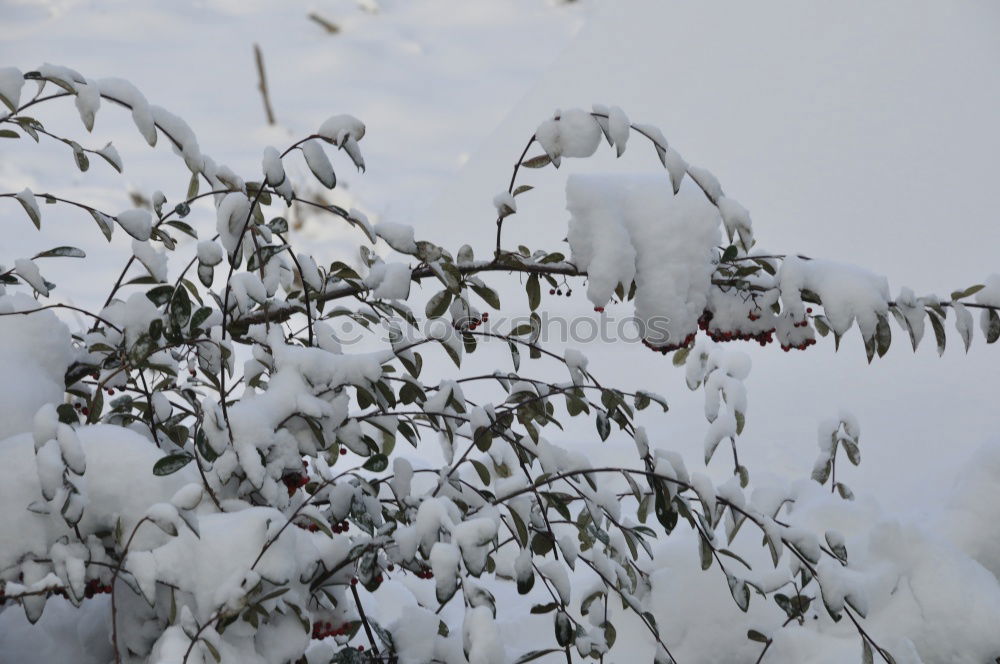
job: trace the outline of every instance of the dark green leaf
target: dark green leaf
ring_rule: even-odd
[[[388,466],[388,458],[382,454],[374,454],[366,460],[363,466],[364,469],[373,472],[383,472]]]
[[[528,296],[529,308],[533,311],[537,309],[540,303],[540,287],[537,274],[531,274],[526,283],[526,292]]]
[[[171,454],[160,459],[156,462],[153,468],[153,474],[159,476],[169,475],[178,471],[192,461],[194,457],[186,452]]]
[[[946,334],[941,319],[932,312],[928,316],[935,334],[939,355],[944,355],[946,344]]]
[[[428,302],[425,308],[425,313],[428,318],[434,318],[442,316],[448,308],[451,302],[452,297],[452,293],[447,290],[442,290],[433,296]]]
[[[61,246],[36,254],[33,259],[49,257],[62,257],[85,258],[86,256],[84,251],[75,247],[67,246]]]

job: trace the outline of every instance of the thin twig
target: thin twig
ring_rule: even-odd
[[[258,74],[258,89],[261,94],[267,119],[268,125],[275,125],[276,123],[273,110],[270,99],[267,82],[265,69],[262,52],[258,44],[254,43],[254,49],[255,61]]]

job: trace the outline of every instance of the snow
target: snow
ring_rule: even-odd
[[[215,266],[222,262],[225,255],[223,250],[218,243],[211,240],[203,240],[198,242],[197,249],[197,256],[200,263],[209,266]]]
[[[245,194],[241,192],[230,192],[222,199],[217,208],[217,222],[216,229],[219,235],[222,245],[231,257],[236,257],[244,244],[241,242],[243,229],[247,223],[250,215],[250,204]]]
[[[29,215],[36,224],[37,225],[40,218],[40,211],[36,200],[31,190],[26,188],[14,196],[25,208]]]
[[[553,118],[542,123],[535,131],[535,137],[554,164],[558,166],[562,157],[583,158],[593,155],[599,145],[601,134],[600,126],[591,114],[581,109],[571,109],[564,112],[557,111]]]
[[[572,381],[576,385],[580,385],[585,383],[586,370],[588,365],[588,360],[579,350],[573,349],[567,349],[564,354],[564,359]]]
[[[79,608],[75,607],[66,599],[55,597],[49,599],[41,619],[34,626],[29,623],[23,611],[17,609],[0,612],[0,633],[7,635],[19,634],[24,638],[4,638],[0,662],[11,664],[22,662],[74,662],[80,664],[105,664],[113,659],[111,643],[107,636],[110,632],[110,597],[98,596],[83,603]]]
[[[27,316],[0,316],[0,363],[3,367],[6,379],[0,382],[0,439],[32,429],[35,412],[45,403],[57,403],[62,401],[64,385],[63,376],[72,358],[69,331],[51,311],[41,311]],[[0,295],[0,315],[16,311],[29,311],[38,307],[34,299],[24,294]]]
[[[20,105],[20,96],[22,88],[25,82],[21,71],[14,67],[4,67],[0,69],[0,100],[12,111]]]
[[[365,284],[373,290],[373,294],[375,298],[405,300],[409,298],[412,272],[407,264],[399,262],[379,262],[372,266],[370,273],[365,279]]]
[[[78,428],[76,433],[86,459],[86,469],[82,479],[87,504],[77,528],[83,536],[102,531],[113,532],[117,518],[121,518],[124,532],[129,533],[151,505],[168,500],[182,486],[196,480],[197,472],[189,466],[172,475],[161,477],[152,476],[151,469],[163,453],[148,440],[129,430],[117,426],[95,425]],[[28,503],[41,497],[39,474],[45,468],[36,465],[35,447],[31,434],[21,433],[0,441],[0,464],[9,472],[11,500],[24,502],[0,513],[2,532],[19,534],[17,538],[0,538],[0,576],[7,579],[25,552],[45,558],[49,541],[57,539],[60,533],[71,533],[57,510],[48,516],[23,509]],[[159,541],[153,530],[140,529],[135,541],[144,547]],[[60,445],[55,443],[54,450],[58,458]]]
[[[149,240],[152,227],[152,217],[150,212],[146,210],[136,208],[124,211],[118,214],[116,218],[118,223],[127,233],[140,242],[144,242]]]
[[[358,142],[364,137],[366,129],[364,123],[352,115],[346,114],[341,114],[330,117],[321,124],[317,132],[318,135],[340,146],[345,146],[347,139]]]
[[[321,183],[327,188],[332,189],[336,186],[336,176],[333,167],[320,142],[316,140],[306,140],[301,147],[305,160],[310,170]]]
[[[854,266],[823,260],[806,260],[793,255],[783,261],[778,273],[782,302],[793,318],[799,319],[805,315],[805,308],[801,299],[801,290],[808,289],[818,294],[823,303],[824,311],[832,329],[839,334],[843,334],[856,322],[864,338],[870,338],[874,333],[879,317],[887,314],[890,296],[887,279]]]
[[[286,176],[281,157],[277,149],[269,145],[264,151],[263,155],[262,166],[266,183],[274,188],[287,202],[291,202],[292,194],[292,187]]]
[[[517,210],[516,200],[512,194],[508,192],[500,192],[493,199],[494,206],[500,216],[504,216],[515,213]]]
[[[439,618],[433,613],[418,606],[406,606],[401,609],[400,617],[388,627],[398,648],[399,661],[403,664],[424,664],[434,659],[436,639],[432,636],[437,634],[439,622]]]
[[[165,249],[157,250],[147,241],[144,242],[137,239],[132,239],[132,250],[133,254],[148,271],[150,275],[159,283],[167,281],[167,257]]]
[[[567,209],[571,212],[568,236],[573,262],[588,273],[587,296],[596,308],[605,306],[618,284],[630,285],[634,278],[637,287],[635,313],[644,337],[652,346],[679,344],[697,329],[697,320],[707,303],[713,269],[713,252],[719,241],[719,216],[717,210],[689,188],[684,188],[675,196],[660,178],[648,175],[572,175],[566,182]]]
[[[49,289],[41,275],[39,268],[31,259],[23,258],[15,259],[15,266],[14,271],[19,276],[36,291],[44,296],[49,296]]]
[[[469,664],[502,664],[506,661],[503,642],[489,608],[482,606],[467,609],[463,629],[463,638]]]
[[[88,131],[92,131],[94,126],[95,117],[100,105],[100,89],[96,82],[89,80],[76,86],[77,94],[75,100],[75,105],[80,115],[81,120]]]
[[[110,143],[110,142],[96,152],[112,163],[117,170],[121,173],[123,166],[123,162],[116,148]]]
[[[977,304],[987,305],[996,307],[1000,307],[1000,274],[995,273],[988,276],[986,280],[983,282],[984,288],[974,295]]]
[[[125,104],[131,107],[133,120],[139,132],[150,146],[155,146],[157,141],[157,132],[151,108],[144,95],[129,81],[118,78],[106,78],[97,81],[101,94],[114,100]]]
[[[389,222],[381,222],[374,225],[374,231],[377,236],[382,239],[392,248],[402,253],[411,254],[416,251],[416,244],[414,240],[414,230],[412,226]]]

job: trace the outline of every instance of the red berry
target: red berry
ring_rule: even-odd
[[[813,309],[810,307],[806,309],[806,312],[810,314],[813,312]]]
[[[386,569],[387,569],[388,572],[393,572],[395,568],[393,564],[389,564]]]
[[[555,295],[556,291],[555,289],[550,289],[549,294],[551,295]]]
[[[85,407],[82,407],[81,411],[83,415],[89,415],[89,408]]]
[[[364,645],[359,645],[357,648],[359,652],[363,652],[365,649]]]
[[[347,453],[347,452],[346,448],[342,447],[341,447],[339,451],[339,454],[342,455],[346,455]]]
[[[605,307],[594,307],[594,311],[599,313],[603,313],[605,309],[603,308]]]
[[[484,312],[482,315],[482,320],[485,321],[489,320],[489,314],[488,312]]]
[[[356,578],[352,578],[350,582],[352,586],[356,586],[358,583],[358,579]]]

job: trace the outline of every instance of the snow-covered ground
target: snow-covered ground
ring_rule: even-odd
[[[66,64],[91,77],[122,76],[193,126],[204,151],[239,172],[257,173],[264,146],[286,144],[335,112],[350,112],[367,122],[365,175],[338,165],[345,205],[363,208],[373,219],[414,224],[419,235],[456,247],[464,241],[486,256],[493,240],[493,195],[502,189],[527,136],[556,108],[616,103],[635,121],[657,124],[692,163],[708,167],[753,214],[757,239],[770,250],[855,262],[888,276],[894,295],[902,285],[945,295],[998,271],[995,193],[1000,135],[994,123],[1000,103],[1000,5],[976,1],[894,3],[850,0],[828,5],[781,0],[700,4],[653,0],[476,0],[382,0],[361,4],[348,0],[306,3],[221,0],[178,2],[0,0],[0,64],[29,70],[44,62]],[[903,556],[899,541],[927,553],[912,566],[956,558],[910,528],[931,511],[973,549],[983,544],[950,509],[977,509],[966,485],[990,486],[980,471],[997,463],[990,446],[969,461],[983,443],[999,444],[995,403],[1000,384],[1000,358],[978,338],[967,356],[954,337],[942,359],[928,342],[914,355],[899,334],[888,356],[866,367],[863,346],[852,332],[837,355],[826,342],[803,353],[751,348],[750,407],[741,452],[757,477],[806,478],[816,457],[816,424],[845,406],[861,420],[863,464],[845,478],[859,496],[858,530],[887,515],[901,520],[905,535],[870,546],[887,559]],[[671,412],[648,421],[651,434],[697,461],[705,429],[700,396],[686,391],[681,371],[641,346],[587,344],[591,371],[612,384],[643,386],[668,396]],[[45,205],[43,233],[31,232],[15,203],[7,201],[2,261],[60,244],[76,244],[92,255],[83,279],[70,264],[52,265],[59,297],[92,305],[95,287],[112,279],[127,241],[99,244],[89,219]],[[659,167],[653,150],[635,141],[619,162],[604,145],[596,158],[525,176],[537,189],[518,198],[519,211],[506,225],[507,244],[566,249],[565,173],[601,171],[648,172]],[[127,192],[103,163],[77,174],[65,145],[28,149],[0,144],[0,190],[69,192],[112,209],[129,208]],[[127,187],[148,197],[158,188],[178,200],[188,180],[164,147],[149,151],[130,126],[113,124],[106,109],[91,136],[76,137],[89,148],[113,139],[125,159]],[[312,222],[301,233],[317,258],[344,258],[356,239],[349,232]],[[747,640],[710,644],[712,630],[671,635],[686,654],[721,661]],[[688,594],[719,586],[708,605],[729,612],[731,600],[719,580],[680,582],[681,575],[663,575],[664,593]],[[266,127],[253,60],[252,44],[262,47],[278,127]],[[550,312],[566,316],[593,315],[583,287],[570,298],[545,298]],[[858,646],[829,637],[824,663],[859,657]],[[582,448],[596,462],[613,459],[632,445],[614,442]],[[909,615],[910,603],[892,617],[901,633],[914,632],[934,619]],[[527,309],[517,283],[501,290],[505,314]],[[959,561],[952,588],[976,589],[978,571]],[[41,117],[78,129],[76,111],[68,104]],[[588,424],[568,427],[563,443],[575,445],[594,436]],[[928,585],[911,593],[938,593],[930,567],[914,573]],[[337,24],[341,32],[332,35],[307,17],[312,11]],[[942,652],[936,661],[963,661],[961,652]],[[696,567],[696,559],[677,555],[677,568]],[[942,495],[952,495],[953,507],[937,510]],[[721,480],[729,471],[721,464],[711,470]],[[981,595],[992,612],[997,598]]]

